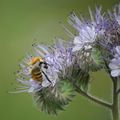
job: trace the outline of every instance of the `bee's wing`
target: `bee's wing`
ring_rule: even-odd
[[[41,73],[43,74],[43,79],[42,86],[45,87],[49,86],[51,83],[48,79],[49,79],[45,73]]]

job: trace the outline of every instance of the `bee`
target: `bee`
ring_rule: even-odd
[[[45,76],[47,80],[51,83],[51,82],[46,74],[42,69],[43,66],[45,69],[48,69],[48,64],[40,57],[33,57],[28,64],[31,66],[30,74],[33,80],[37,81],[41,83],[43,82],[43,74]]]

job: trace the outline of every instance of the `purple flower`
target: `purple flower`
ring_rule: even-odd
[[[17,92],[30,92],[39,91],[44,88],[50,86],[54,87],[59,80],[60,80],[59,75],[63,75],[60,77],[64,77],[66,74],[66,69],[67,67],[72,65],[74,56],[73,55],[72,51],[72,47],[70,43],[67,44],[65,41],[59,40],[61,41],[57,41],[54,45],[49,47],[50,46],[40,45],[42,44],[37,44],[33,46],[34,50],[34,54],[33,56],[29,55],[27,55],[25,59],[20,64],[20,69],[18,73],[18,77],[17,79],[22,85],[21,90]],[[37,62],[33,65],[31,65],[29,64],[32,59],[40,59],[47,64],[47,69],[46,69],[43,64],[41,68],[39,68],[42,72],[42,82],[40,81],[34,80],[34,76],[32,76],[31,72],[35,66],[39,66],[39,62]]]
[[[92,70],[98,70],[96,69],[101,68],[102,58],[100,52],[96,47],[97,44],[100,36],[104,34],[102,27],[103,27],[103,23],[102,25],[104,19],[102,14],[101,13],[101,8],[97,9],[96,8],[96,12],[94,15],[91,10],[92,9],[89,9],[91,20],[85,21],[86,20],[81,17],[81,19],[80,19],[76,16],[74,12],[73,12],[69,18],[69,23],[78,31],[78,35],[76,35],[73,39],[73,45],[74,43],[73,49],[72,51],[76,54],[78,62],[79,61],[80,69],[87,71]]]
[[[88,47],[92,48],[89,46],[92,46],[92,43],[93,45],[96,39],[97,35],[95,27],[95,25],[85,22],[84,22],[78,18],[75,14],[76,13],[72,13],[69,20],[69,23],[78,31],[79,35],[75,36],[74,40],[73,41],[74,45],[73,50],[73,52],[78,51],[84,48],[85,46],[88,50],[90,48]]]

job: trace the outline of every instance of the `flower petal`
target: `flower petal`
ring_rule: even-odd
[[[120,69],[116,69],[118,70],[113,70],[111,71],[111,75],[114,77],[120,76]]]
[[[72,50],[73,52],[78,51],[84,46],[80,45],[82,46],[78,45],[75,45],[77,46],[74,46]]]
[[[117,54],[119,54],[120,56],[120,46],[116,46],[116,50]]]
[[[79,37],[80,36],[76,36],[74,39],[74,44],[81,44],[81,41]]]
[[[113,70],[114,69],[119,69],[120,68],[117,64],[111,63],[109,64],[109,68]]]

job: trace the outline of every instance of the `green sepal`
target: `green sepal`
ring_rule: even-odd
[[[59,110],[64,110],[64,108],[71,100],[75,94],[73,86],[72,87],[71,83],[68,82],[70,81],[61,80],[63,81],[59,81],[54,87],[50,86],[46,88],[44,88],[41,90],[33,93],[33,98],[35,103],[37,107],[38,108],[42,111],[49,114],[56,114],[56,116]]]
[[[85,91],[89,90],[88,89],[89,82],[90,78],[89,74],[87,70],[85,71],[80,68],[79,64],[74,64],[66,68],[66,76],[62,76],[65,78],[69,80],[74,87],[76,86],[80,88]]]
[[[88,73],[89,72],[86,72],[80,69],[81,70],[76,71],[75,73],[75,70],[72,76],[74,80],[74,84],[73,82],[74,86],[76,86],[84,90],[85,91],[89,90],[88,89],[89,81],[90,77]]]
[[[95,71],[99,70],[104,67],[104,63],[100,50],[97,48],[92,48],[91,53],[90,60],[91,58],[90,62],[89,67],[91,71]]]
[[[56,87],[56,92],[58,96],[57,97],[61,104],[66,105],[68,104],[75,95],[74,87],[72,85],[68,80],[61,80]]]

